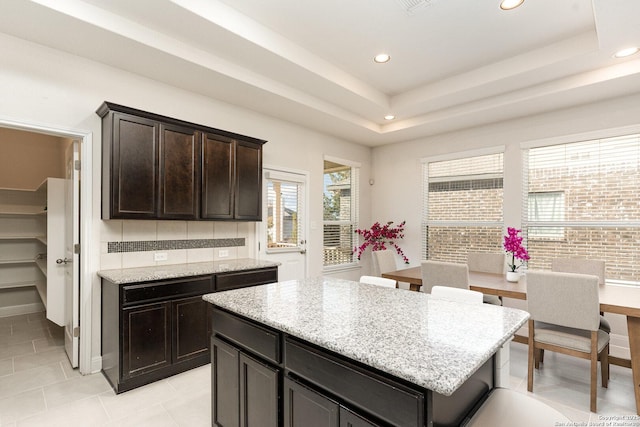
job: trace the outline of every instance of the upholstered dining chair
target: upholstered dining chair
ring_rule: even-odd
[[[378,286],[394,288],[397,287],[397,283],[395,280],[381,277],[374,276],[370,276],[362,275],[359,280],[360,283],[369,284]]]
[[[599,329],[600,318],[598,280],[596,276],[579,274],[541,271],[528,271],[527,276],[527,300],[530,317],[528,325],[529,332],[528,343],[528,379],[527,388],[529,392],[533,392],[534,367],[539,368],[538,350],[548,350],[590,360],[591,364],[590,375],[590,410],[596,413],[597,383],[597,361],[601,361],[602,386],[606,388],[608,384],[609,368],[608,354],[609,346],[609,334]]]
[[[560,272],[586,274],[597,276],[599,284],[605,284],[605,261],[599,260],[572,258],[557,258],[552,260],[552,271]],[[610,334],[611,330],[610,324],[601,313],[600,324],[600,328],[606,332]]]
[[[388,250],[381,250],[377,251],[373,251],[374,259],[374,266],[376,270],[378,275],[392,271],[398,270],[396,263],[395,255],[392,251]]]
[[[468,266],[464,264],[426,260],[421,262],[422,283],[421,292],[431,293],[433,286],[446,286],[464,289],[469,289]]]
[[[469,252],[467,255],[467,263],[469,271],[490,273],[501,274],[505,274],[505,253],[500,253]],[[498,296],[490,295],[483,295],[483,302],[498,305],[502,305],[502,301]]]
[[[483,293],[471,290],[444,286],[432,286],[431,295],[433,298],[467,303],[482,304],[483,302]]]

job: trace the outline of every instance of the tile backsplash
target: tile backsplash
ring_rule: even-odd
[[[246,240],[255,233],[255,224],[248,222],[166,221],[126,220],[103,220],[101,224],[101,270],[122,268],[139,267],[190,262],[203,262],[225,259],[250,258]],[[156,261],[154,255],[160,251],[166,256],[166,260]]]

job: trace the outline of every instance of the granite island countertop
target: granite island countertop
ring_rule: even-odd
[[[367,285],[352,281],[329,278],[310,278],[312,279],[288,281],[203,295],[205,300],[217,306],[276,329],[448,397],[481,366],[527,321],[529,314],[525,311],[488,304],[468,304],[435,299],[426,293]]]
[[[278,266],[281,264],[274,262],[246,258],[232,260],[162,265],[144,267],[101,270],[97,272],[97,275],[115,284],[122,284],[160,280],[203,275],[227,272],[248,270]]]

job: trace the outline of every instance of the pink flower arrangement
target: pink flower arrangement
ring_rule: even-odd
[[[510,271],[514,272],[527,261],[530,257],[526,249],[522,244],[523,238],[518,234],[523,231],[512,227],[508,227],[506,236],[504,236],[504,241],[503,246],[506,252],[511,255],[511,263],[508,263]],[[519,266],[515,264],[515,259],[518,259],[522,261]]]
[[[387,245],[392,246],[403,259],[406,264],[408,264],[409,260],[405,255],[400,247],[397,245],[396,240],[404,238],[404,233],[405,220],[396,227],[391,227],[394,221],[390,221],[383,225],[378,222],[372,225],[370,229],[356,229],[354,232],[364,237],[364,241],[361,245],[354,248],[354,252],[357,252],[357,257],[359,261],[362,254],[370,245],[373,251],[383,250],[387,249]]]

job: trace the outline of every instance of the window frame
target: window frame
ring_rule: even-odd
[[[522,181],[522,200],[521,223],[525,245],[529,239],[537,242],[537,238],[529,236],[528,229],[535,226],[549,226],[562,227],[566,236],[569,232],[584,228],[593,233],[603,232],[607,229],[614,231],[619,228],[640,230],[640,219],[632,220],[569,220],[559,221],[552,224],[552,221],[531,221],[528,217],[529,169],[529,152],[533,149],[548,147],[559,147],[572,144],[594,142],[604,140],[628,137],[640,134],[640,124],[612,129],[607,129],[525,142],[520,144],[523,168]],[[640,280],[636,281],[618,279],[605,277],[605,284],[640,286]],[[605,256],[595,256],[595,258],[601,259]],[[569,237],[565,237],[564,241],[568,241]],[[637,165],[640,169],[640,160]]]
[[[422,203],[421,226],[421,259],[424,260],[428,259],[428,226],[453,227],[499,227],[501,231],[504,230],[504,184],[505,162],[505,146],[501,145],[474,150],[470,150],[443,155],[427,157],[421,159],[422,177]],[[501,219],[497,221],[461,220],[429,220],[429,186],[430,182],[438,182],[438,178],[429,180],[429,164],[445,161],[452,161],[492,155],[502,154],[502,162],[503,198]],[[495,174],[485,174],[483,178],[496,178]],[[469,177],[473,176],[476,180],[483,175],[468,175]],[[459,175],[461,179],[465,177],[463,175]],[[501,246],[501,242],[496,243]]]
[[[323,158],[323,198],[325,193],[324,188],[324,181],[326,173],[324,167],[324,162],[332,162],[350,168],[350,216],[349,220],[325,220],[324,202],[322,211],[323,239],[323,271],[329,272],[359,267],[359,263],[353,250],[357,243],[357,236],[354,231],[359,228],[359,214],[360,184],[359,186],[361,163],[326,155]],[[351,256],[349,261],[332,264],[326,264],[325,257],[325,225],[349,226],[352,230]]]

